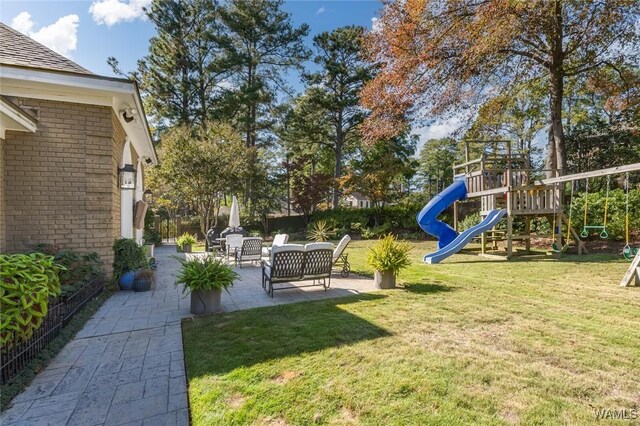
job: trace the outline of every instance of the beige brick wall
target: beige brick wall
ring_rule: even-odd
[[[24,251],[39,243],[51,243],[66,248],[82,251],[97,251],[109,270],[113,259],[112,250],[113,238],[119,235],[119,191],[117,187],[117,168],[113,161],[121,155],[122,147],[114,147],[115,135],[123,129],[115,129],[112,109],[108,107],[29,99],[19,99],[18,103],[39,109],[37,133],[7,132],[4,145],[5,175],[5,218],[6,228],[6,250],[11,251]]]
[[[126,135],[122,127],[115,114],[113,112],[111,117],[113,130],[112,135],[112,143],[113,147],[111,163],[114,170],[116,170],[120,167]],[[119,180],[116,175],[116,178],[113,182],[111,187],[112,195],[112,213],[114,226],[112,230],[112,241],[121,237],[121,195],[119,187]]]
[[[5,252],[5,209],[4,190],[5,182],[4,169],[5,171],[4,162],[4,139],[0,138],[0,253]]]

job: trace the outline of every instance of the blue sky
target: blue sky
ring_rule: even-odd
[[[149,38],[154,35],[154,27],[144,16],[141,7],[149,4],[151,0],[78,0],[74,1],[56,0],[0,0],[0,20],[75,61],[92,72],[103,75],[113,75],[106,61],[109,56],[114,56],[119,60],[123,70],[134,69],[137,60],[147,54]],[[307,42],[310,46],[315,34],[346,25],[361,25],[371,29],[372,21],[382,7],[382,3],[376,0],[358,1],[329,1],[300,0],[285,2],[284,9],[290,13],[296,26],[307,22],[311,30]],[[462,124],[459,118],[452,118],[415,131],[420,135],[422,140],[446,136]],[[292,87],[301,87],[297,81],[291,81]]]

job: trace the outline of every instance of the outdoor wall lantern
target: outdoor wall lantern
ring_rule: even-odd
[[[120,188],[123,189],[135,189],[136,183],[136,170],[132,164],[125,164],[123,168],[118,168],[119,172]]]
[[[151,204],[153,204],[154,199],[153,192],[149,189],[148,189],[144,191],[143,196],[143,200],[148,203]]]

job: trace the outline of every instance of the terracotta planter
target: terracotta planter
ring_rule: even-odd
[[[393,271],[378,271],[376,270],[374,274],[374,284],[376,288],[381,289],[390,289],[395,288],[396,284],[396,277]]]
[[[219,289],[213,290],[196,290],[191,292],[191,302],[190,311],[192,314],[199,315],[217,313],[222,312],[221,295],[223,290]]]

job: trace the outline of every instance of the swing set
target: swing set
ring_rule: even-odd
[[[607,229],[610,185],[610,175],[607,175],[607,177],[604,212],[602,225],[588,225],[588,213],[589,179],[587,176],[586,181],[584,197],[585,199],[583,211],[583,223],[582,230],[580,234],[580,238],[587,238],[596,231],[597,235],[602,239],[607,239],[609,236]],[[556,223],[558,214],[556,201],[554,204],[552,229],[554,240],[551,247],[552,251],[556,253],[565,253],[569,247],[571,233],[574,199],[574,189],[576,181],[571,180],[569,215],[566,234],[565,244],[560,248],[555,236],[561,235],[561,224],[557,228]],[[622,254],[628,260],[632,260],[639,252],[639,248],[630,246],[630,234],[629,193],[630,189],[629,172],[626,172],[624,183],[625,193],[625,244]],[[557,193],[558,188],[557,181],[554,185],[554,193]]]

